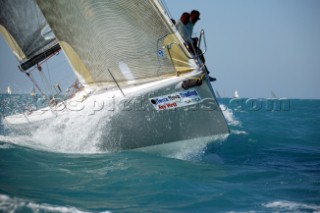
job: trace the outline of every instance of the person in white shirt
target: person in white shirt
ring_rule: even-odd
[[[184,32],[184,39],[187,43],[189,47],[189,50],[195,55],[200,54],[199,57],[201,61],[202,61],[206,71],[209,75],[209,72],[205,64],[205,59],[203,55],[200,53],[202,53],[201,49],[197,46],[198,41],[198,37],[192,38],[194,26],[200,18],[200,12],[196,10],[192,10],[190,14],[189,21],[184,27],[184,30],[187,32]],[[216,79],[216,78],[209,76],[208,76],[210,81],[215,81]]]
[[[181,16],[179,21],[176,23],[176,27],[181,36],[184,40],[184,41],[188,43],[192,42],[192,40],[189,28],[187,27],[190,21],[190,14],[186,12],[184,12]]]
[[[188,25],[187,23],[187,28],[189,32],[187,33],[189,34],[191,39],[192,39],[193,30],[194,26],[199,19],[200,21],[200,12],[196,10],[192,10],[194,11],[191,11],[190,15],[190,19]]]

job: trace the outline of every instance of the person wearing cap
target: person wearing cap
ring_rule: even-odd
[[[190,21],[190,14],[186,12],[185,12],[181,15],[180,19],[176,25],[176,27],[181,36],[184,40],[185,42],[190,43],[192,42],[191,34],[189,34],[189,29],[187,27]]]
[[[184,29],[184,33],[183,34],[179,31],[183,38],[186,42],[189,47],[190,50],[194,55],[196,51],[195,52],[196,47],[195,38],[192,38],[194,25],[195,25],[198,20],[200,20],[200,12],[196,10],[193,10],[189,15],[189,20],[186,25],[185,23]]]
[[[190,37],[192,40],[191,36],[192,38],[193,30],[194,26],[199,19],[200,21],[200,12],[196,10],[192,10],[190,14],[190,20],[187,26],[187,28],[189,32]]]

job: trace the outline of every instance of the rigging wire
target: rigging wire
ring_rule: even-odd
[[[40,73],[40,75],[43,85],[47,87],[46,89],[50,92],[51,92],[51,95],[53,95],[53,92],[51,83],[51,79],[50,75],[49,75],[50,81],[49,83],[45,76],[43,72],[41,71],[42,69],[41,65],[44,63],[47,63],[47,61],[53,56],[58,54],[60,50],[58,50],[50,55],[44,60],[40,63],[37,64],[33,69],[28,72],[25,72],[28,76],[39,91],[39,92],[47,98],[49,99],[47,95],[41,90],[39,86],[35,80],[35,79],[30,76],[29,75],[37,68]],[[49,74],[49,72],[48,64],[47,64],[47,69]]]
[[[53,88],[52,84],[53,85],[51,80],[50,69],[49,71],[48,61],[44,62],[46,63],[47,72],[49,80],[49,83],[52,95],[53,95],[53,91],[52,86]]]
[[[47,96],[44,92],[43,93],[41,89],[35,80],[32,76],[30,72],[25,72],[26,74],[38,90],[43,96],[47,98]]]
[[[33,72],[36,68],[40,72],[40,76],[43,84],[49,92],[51,92],[50,96],[46,95],[43,91],[41,91],[40,87],[37,83],[34,78],[30,78],[37,89],[46,99],[50,101],[54,101],[55,97],[53,94],[54,94],[54,90],[58,93],[59,93],[56,89],[52,84],[52,80],[51,78],[50,71],[48,63],[48,60],[52,58],[50,57],[57,56],[60,52],[60,50],[58,50],[51,54],[45,59],[41,62],[39,63],[35,66],[29,71],[27,72],[29,73]],[[45,64],[46,62],[47,71],[49,79],[49,82],[48,80],[46,77],[46,76],[42,70],[41,64],[42,66],[44,62]],[[58,82],[67,80],[65,78],[65,77],[58,81]],[[70,74],[67,76],[69,77],[72,75]],[[26,74],[28,73],[26,72],[25,72]]]
[[[42,69],[41,65],[37,64],[38,72],[39,70],[41,81],[42,79],[42,83],[46,88],[46,89],[49,93],[51,92],[50,96],[51,95],[52,96],[53,94],[51,89],[51,85],[50,87],[49,83],[44,74],[42,71]]]
[[[65,69],[65,67],[70,67],[70,65],[66,59],[66,57],[62,52],[61,57],[62,60],[57,62],[56,61],[54,68],[56,69],[60,68],[58,69]],[[57,82],[62,82],[60,83],[66,82],[72,75],[72,77],[76,77],[74,73],[75,72],[64,72],[64,75],[63,75],[58,78],[57,77]],[[61,53],[59,52],[55,55],[57,56]]]
[[[165,1],[166,0],[159,0],[160,3],[163,7],[166,13],[168,14],[169,18],[172,18],[172,16],[169,9],[166,4]]]
[[[61,50],[54,52],[53,54],[48,57],[49,58],[43,61],[43,63],[46,63],[47,71],[49,78],[50,85],[53,85],[51,79],[50,71],[49,68],[48,63],[48,59],[52,57],[55,55],[55,56],[59,55],[59,51]]]

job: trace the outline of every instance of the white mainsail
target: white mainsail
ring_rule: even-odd
[[[240,97],[238,91],[236,89],[234,93],[234,98],[239,98]]]
[[[7,88],[7,94],[11,95],[12,94],[11,87],[9,85]]]

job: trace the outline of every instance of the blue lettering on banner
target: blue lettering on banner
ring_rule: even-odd
[[[198,96],[198,94],[196,90],[191,91],[183,92],[180,93],[181,97],[185,97]]]
[[[167,98],[157,98],[156,100],[156,104],[167,102],[170,100]]]

